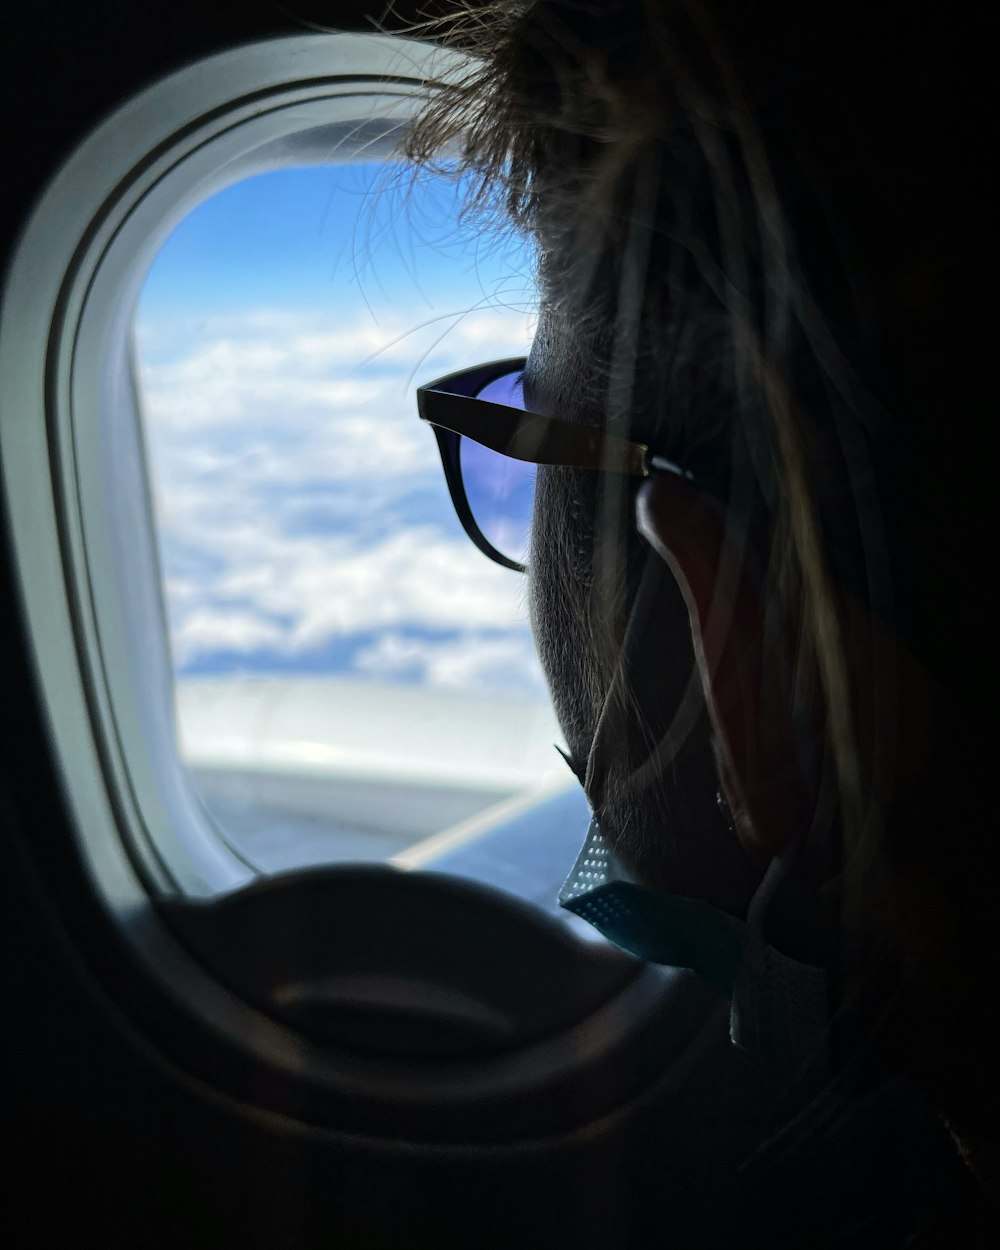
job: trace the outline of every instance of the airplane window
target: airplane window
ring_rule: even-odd
[[[255,874],[346,860],[387,860],[405,868],[441,869],[485,880],[554,910],[558,886],[572,862],[587,820],[585,800],[553,746],[561,741],[528,631],[524,578],[485,560],[464,535],[451,507],[433,438],[416,419],[414,385],[476,362],[527,353],[536,296],[530,254],[522,242],[462,216],[463,188],[445,173],[413,177],[402,164],[380,161],[273,169],[228,187],[196,206],[161,246],[142,288],[134,323],[134,364],[162,578],[180,756],[217,833]]]
[[[513,240],[492,236],[459,212],[464,190],[449,177],[413,181],[393,155],[429,84],[466,73],[464,55],[381,35],[307,35],[237,47],[179,69],[126,101],[71,152],[33,209],[5,274],[0,359],[0,467],[20,605],[72,845],[95,901],[115,922],[125,968],[150,973],[148,1007],[177,1039],[196,1031],[222,1071],[233,1046],[284,1073],[301,1072],[302,1055],[258,1013],[340,1045],[342,1024],[359,1046],[424,1037],[423,1045],[496,1037],[497,1010],[523,1043],[589,1014],[632,980],[643,1003],[656,987],[573,916],[559,918],[595,943],[585,952],[548,918],[588,819],[583,795],[552,747],[560,740],[527,633],[524,578],[492,565],[468,541],[453,514],[430,433],[416,418],[414,387],[460,366],[523,353],[530,342],[534,294],[530,262]],[[425,915],[445,898],[443,927],[401,946],[364,903],[393,896]],[[521,953],[481,968],[475,950],[433,934],[464,930],[470,907],[496,949]],[[515,971],[542,953],[567,993],[544,1003]],[[325,1062],[310,1067],[309,1088],[329,1090],[326,1118],[340,1123],[339,1077]],[[448,991],[430,1025],[409,987],[428,980]],[[577,1047],[547,1048],[539,1064],[576,1066]],[[485,1086],[467,1086],[469,1123],[480,1126]],[[364,861],[350,872],[291,871],[340,863]],[[456,876],[500,886],[508,896],[482,892]],[[609,1047],[627,1043],[625,1032],[601,1028]],[[470,1025],[468,989],[484,1008]]]

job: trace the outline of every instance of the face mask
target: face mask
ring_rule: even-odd
[[[560,905],[585,919],[612,942],[643,960],[692,971],[731,1002],[730,1035],[732,1042],[756,1062],[776,1072],[796,1070],[822,1082],[830,1073],[828,985],[825,969],[788,958],[763,939],[763,920],[796,851],[775,855],[750,903],[745,923],[698,899],[670,895],[633,881],[615,856],[595,818],[589,827],[584,846],[559,895]],[[647,560],[630,614],[618,674],[640,675],[634,693],[656,689],[661,678],[662,632],[657,613],[664,581],[672,576],[663,561],[652,556]],[[582,785],[593,810],[599,810],[609,764],[622,749],[622,739],[630,726],[612,713],[629,702],[610,693],[597,725],[585,768],[564,754],[564,758]],[[648,768],[662,767],[653,752]],[[670,699],[666,689],[658,691],[661,702]]]
[[[643,960],[690,970],[731,1001],[730,1032],[732,1043],[762,1065],[776,1071],[806,1068],[821,1081],[829,1072],[827,976],[824,969],[788,958],[768,944],[762,937],[763,916],[788,865],[780,856],[773,861],[750,905],[746,923],[698,900],[669,895],[631,881],[607,843],[596,820],[592,821],[582,850],[558,897],[560,905],[585,919],[610,941]]]

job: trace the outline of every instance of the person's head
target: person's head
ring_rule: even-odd
[[[955,14],[935,19],[904,3],[825,6],[699,0],[540,0],[473,8],[450,32],[484,59],[463,85],[438,96],[410,140],[420,160],[459,138],[463,167],[480,175],[484,203],[500,190],[512,220],[537,242],[540,319],[524,382],[530,406],[645,443],[695,478],[637,487],[621,476],[560,468],[539,469],[530,566],[533,629],[572,759],[610,841],[640,880],[743,914],[773,853],[794,853],[796,868],[774,913],[775,942],[834,970],[844,1055],[872,1039],[972,1135],[997,1132],[987,1028],[997,946],[987,923],[996,882],[987,826],[983,746],[967,716],[986,664],[983,476],[982,253],[986,206],[985,80],[969,64],[978,35]]]

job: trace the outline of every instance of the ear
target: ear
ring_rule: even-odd
[[[640,532],[671,569],[687,604],[695,653],[719,748],[721,781],[736,815],[736,831],[747,852],[759,860],[783,851],[806,834],[814,812],[814,778],[805,775],[812,744],[802,743],[802,728],[792,715],[790,649],[766,630],[761,593],[732,534],[728,532],[723,509],[680,478],[665,475],[644,483],[637,500],[637,524]]]

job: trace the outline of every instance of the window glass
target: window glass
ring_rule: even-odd
[[[560,739],[529,636],[525,579],[489,562],[469,543],[452,511],[432,434],[416,417],[414,385],[463,367],[528,351],[536,298],[531,257],[524,243],[463,215],[464,188],[445,174],[412,176],[402,167],[358,163],[274,170],[248,179],[206,200],[175,229],[149,271],[135,318],[136,368],[173,662],[179,749],[217,833],[260,872],[348,859],[391,860],[403,866],[442,868],[477,876],[549,905],[573,858],[586,818],[582,796],[553,747]]]

